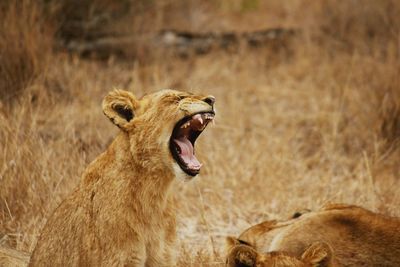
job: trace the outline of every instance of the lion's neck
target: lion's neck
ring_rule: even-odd
[[[135,210],[140,210],[144,213],[154,214],[158,212],[164,212],[167,207],[171,197],[171,186],[175,176],[173,172],[161,166],[149,166],[148,162],[144,161],[140,158],[133,157],[130,151],[128,137],[121,133],[105,152],[96,159],[91,165],[95,165],[92,169],[99,173],[92,175],[85,175],[86,181],[88,177],[96,177],[101,180],[106,184],[117,183],[121,184],[122,195],[124,195],[123,201],[132,205]],[[120,196],[121,192],[114,192]],[[90,172],[90,165],[87,171]],[[109,188],[116,188],[110,185]],[[95,180],[90,182],[94,184]]]

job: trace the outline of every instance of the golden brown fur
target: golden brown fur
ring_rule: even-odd
[[[204,101],[204,97],[171,90],[165,90],[145,96],[139,100],[128,91],[116,90],[105,96],[103,103],[104,114],[122,130],[106,151],[93,161],[83,174],[81,182],[74,192],[53,212],[43,230],[31,258],[30,266],[174,266],[173,246],[175,239],[175,209],[172,186],[176,176],[187,177],[174,161],[169,150],[169,140],[175,124],[184,117],[199,112],[212,110],[212,106]]]
[[[235,241],[229,240],[230,247],[228,258],[238,258],[242,251],[251,249],[255,251],[254,264],[249,266],[314,266],[312,265],[296,265],[298,260],[302,261],[304,255],[307,251],[309,246],[313,247],[317,244],[323,244],[319,250],[328,255],[329,261],[325,260],[319,266],[400,266],[400,219],[377,214],[357,206],[338,204],[325,206],[321,211],[304,213],[297,217],[283,222],[267,221],[251,227],[242,233],[236,241],[241,245],[231,246]],[[263,265],[267,258],[275,258],[275,262],[279,262],[276,253],[283,259],[291,258],[293,264],[285,265]],[[229,266],[241,266],[232,264]],[[238,246],[243,246],[240,250]]]

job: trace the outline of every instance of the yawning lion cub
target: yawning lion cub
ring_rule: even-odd
[[[178,176],[187,180],[199,173],[201,165],[194,153],[194,146],[196,139],[214,117],[214,97],[197,95],[171,90],[165,90],[145,96],[139,100],[132,94],[126,91],[116,90],[105,96],[103,103],[103,112],[121,131],[109,148],[90,164],[84,173],[81,182],[74,192],[53,212],[43,230],[30,261],[31,266],[174,266],[173,246],[175,239],[175,209],[171,187],[172,181]]]

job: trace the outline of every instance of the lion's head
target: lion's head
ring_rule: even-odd
[[[209,123],[213,120],[215,114],[214,109],[215,98],[212,96],[197,95],[189,93],[172,90],[164,90],[143,96],[141,99],[137,99],[132,93],[121,90],[114,90],[107,95],[103,101],[103,109],[104,113],[114,124],[118,126],[129,139],[130,147],[130,151],[137,164],[139,163],[148,170],[158,171],[160,169],[168,168],[174,172],[184,173],[186,177],[192,177],[198,174],[202,165],[196,157],[194,148],[196,140]]]
[[[264,253],[259,253],[248,243],[232,237],[227,237],[227,246],[228,252],[226,260],[226,266],[229,267],[303,267],[327,267],[332,266],[332,250],[328,244],[321,242],[315,242],[305,249],[300,258],[283,251],[275,251]]]

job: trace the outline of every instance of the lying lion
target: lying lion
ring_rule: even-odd
[[[360,207],[340,204],[327,205],[321,211],[298,214],[292,219],[280,222],[274,221],[267,221],[251,227],[243,232],[238,238],[228,237],[228,246],[227,267],[246,267],[255,266],[259,267],[276,266],[305,266],[400,266],[400,219],[377,214]]]
[[[197,95],[170,90],[165,90],[145,96],[139,100],[132,94],[126,91],[116,90],[105,96],[103,103],[103,112],[121,131],[108,149],[92,162],[83,174],[81,182],[74,192],[57,208],[47,221],[31,257],[29,266],[174,266],[173,246],[176,234],[174,195],[172,185],[175,178],[190,179],[199,173],[201,165],[194,153],[194,145],[197,138],[214,116],[214,97]]]

